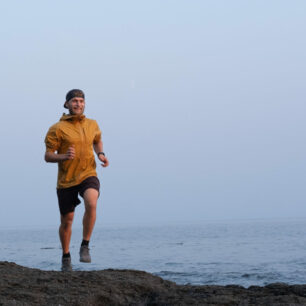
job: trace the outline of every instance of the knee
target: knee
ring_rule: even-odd
[[[86,203],[85,206],[85,210],[86,212],[91,214],[96,212],[96,208],[97,204],[96,201],[90,202],[90,201]]]
[[[88,212],[95,212],[97,204],[97,200],[98,200],[99,193],[96,189],[90,188],[85,191],[83,196],[85,205],[85,210]]]
[[[69,217],[62,217],[61,220],[61,226],[64,230],[68,230],[71,229],[73,221],[73,218]]]

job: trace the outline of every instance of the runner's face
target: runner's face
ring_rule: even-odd
[[[84,111],[85,107],[85,101],[83,98],[79,97],[75,97],[66,102],[66,106],[67,106],[71,115],[82,115]]]

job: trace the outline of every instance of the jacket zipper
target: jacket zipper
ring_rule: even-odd
[[[80,161],[84,161],[85,157],[83,155],[83,147],[84,141],[86,137],[85,136],[84,130],[81,124],[81,122],[79,122],[79,126],[81,141],[80,159]],[[84,166],[86,165],[82,165],[82,169]]]

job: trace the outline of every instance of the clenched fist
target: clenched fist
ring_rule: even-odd
[[[103,166],[101,167],[107,167],[109,165],[109,161],[108,161],[107,157],[102,154],[99,154],[98,159],[104,163],[100,164]]]
[[[74,159],[75,155],[75,150],[74,145],[73,145],[69,147],[65,155],[66,159],[66,160],[70,160]]]

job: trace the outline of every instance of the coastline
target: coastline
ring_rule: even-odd
[[[247,288],[235,285],[229,285],[225,286],[213,285],[194,286],[190,285],[180,285],[143,271],[131,270],[115,270],[111,269],[95,271],[74,271],[70,272],[48,271],[23,267],[11,262],[0,262],[0,305],[110,305],[306,305],[306,285],[289,285],[282,283],[270,284],[264,287],[254,286]]]

